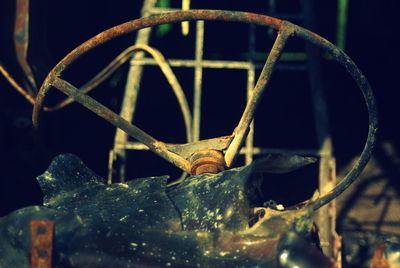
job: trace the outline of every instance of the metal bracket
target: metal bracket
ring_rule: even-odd
[[[54,225],[54,221],[40,220],[33,220],[30,222],[31,242],[31,268],[52,268],[52,257],[53,239]]]

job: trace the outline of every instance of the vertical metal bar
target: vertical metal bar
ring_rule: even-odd
[[[332,257],[339,266],[341,262],[341,254],[340,250],[341,246],[341,240],[340,236],[336,233],[336,216],[337,212],[336,207],[336,200],[333,200],[327,204],[319,209],[316,213],[316,222],[319,228],[319,235],[322,249],[325,255]],[[333,189],[336,184],[336,162],[334,156],[326,156],[322,155],[320,159],[319,172],[319,189],[321,196]],[[324,147],[322,147],[321,154],[324,150]],[[325,151],[327,151],[327,147],[325,147]]]
[[[335,159],[333,156],[333,148],[329,125],[328,112],[322,79],[321,57],[318,50],[306,41],[306,50],[308,58],[310,89],[314,111],[315,125],[319,147],[321,157],[319,164],[319,189],[321,196],[331,191],[336,184],[336,170]],[[335,259],[337,264],[341,258],[338,246],[340,239],[336,232],[336,201],[334,200],[317,211],[316,218],[317,225],[319,226],[321,245],[325,254]],[[304,26],[309,29],[315,30],[314,4],[314,0],[302,0],[304,16]]]
[[[181,22],[182,33],[185,37],[186,36],[189,34],[189,22],[187,21],[183,21],[185,22]],[[190,8],[190,0],[182,0],[182,10],[189,10]]]
[[[386,216],[387,216],[390,206],[392,202],[392,197],[390,196],[386,196],[386,197],[384,200],[384,205],[381,212],[377,222],[376,225],[375,233],[380,236],[382,236],[383,235],[382,230],[382,225],[384,224]]]
[[[37,92],[37,87],[33,73],[28,61],[29,32],[29,13],[30,0],[16,0],[16,13],[14,31],[14,42],[16,54],[18,62],[22,69],[28,82],[29,87],[26,87],[28,91],[31,96],[35,96]]]
[[[140,84],[142,76],[143,66],[133,65],[136,60],[144,59],[144,52],[137,52],[132,58],[125,89],[120,115],[127,121],[131,122],[134,116],[138,94],[140,89]],[[124,149],[112,149],[115,150],[114,161],[109,161],[109,167],[108,182],[112,182],[113,173],[117,172],[121,182],[124,182],[126,177],[125,172],[126,153]],[[152,28],[146,28],[138,31],[135,44],[148,44]],[[117,129],[114,141],[114,148],[118,147],[119,144],[125,144],[128,140],[128,136],[124,131]],[[157,0],[145,0],[141,13],[142,17],[148,16],[151,14],[151,10],[156,4]],[[119,163],[118,170],[115,170],[114,165],[118,159]]]
[[[203,72],[202,61],[203,57],[204,37],[204,21],[196,21],[196,34],[195,57],[195,62],[196,60],[194,79],[194,92],[193,123],[193,141],[197,141],[200,139],[201,109],[202,84],[202,76]]]
[[[251,98],[255,83],[255,67],[253,63],[254,55],[255,53],[256,35],[255,33],[256,27],[253,23],[249,27],[249,34],[248,38],[249,44],[249,59],[250,65],[247,72],[247,100],[248,102]],[[254,149],[254,119],[250,126],[250,130],[247,138],[246,139],[246,143],[245,164],[248,165],[253,161]]]
[[[111,184],[113,183],[112,178],[113,180],[113,169],[114,163],[117,159],[117,156],[116,151],[117,150],[113,149],[109,151],[108,166],[108,171],[107,184]],[[121,151],[120,149],[119,151]]]
[[[344,51],[345,50],[346,40],[347,25],[348,7],[348,0],[338,0],[337,15],[337,21],[336,44],[340,49]]]
[[[276,15],[276,0],[268,0],[268,9],[267,11],[269,16],[275,17]],[[272,38],[275,31],[271,28],[268,28],[267,31],[269,37]]]
[[[248,135],[246,139],[246,144],[245,163],[247,165],[253,162],[254,149],[254,119],[250,125],[250,130]],[[247,76],[248,76],[247,81],[247,99],[250,100],[252,96],[254,87],[255,75],[255,68],[253,64],[250,65],[252,66],[248,69]]]
[[[337,234],[336,229],[336,218],[337,214],[336,203],[336,198],[317,211],[316,221],[319,226],[321,245],[323,250],[326,255],[332,257],[335,261],[338,268],[342,267],[341,266],[341,237]],[[320,193],[324,194],[330,191],[336,184],[336,159],[332,156],[322,156],[320,160],[320,183],[325,183],[320,186]]]

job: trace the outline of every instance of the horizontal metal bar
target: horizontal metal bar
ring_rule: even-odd
[[[253,147],[252,153],[255,155],[270,154],[293,154],[307,156],[314,156],[321,157],[322,155],[319,150],[315,149],[280,149],[282,148],[277,149],[271,148]],[[246,154],[247,152],[246,146],[240,150],[240,154]]]
[[[273,154],[294,154],[298,155],[311,156],[322,157],[323,155],[324,154],[317,149],[277,149],[271,148],[253,147],[252,151],[251,149],[252,154],[256,155]],[[128,143],[118,144],[115,145],[115,149],[136,150],[149,150],[149,148],[145,145],[141,143],[137,142],[126,142]],[[240,150],[240,154],[243,155],[247,153],[248,149],[245,147]]]
[[[198,62],[194,60],[176,59],[169,59],[168,62],[170,66],[175,67],[194,67],[199,66],[205,68],[219,68],[224,69],[222,68],[235,69],[246,69],[246,70],[250,68],[250,64],[249,62],[241,61],[223,61],[205,60]],[[136,60],[133,62],[131,62],[131,65],[155,65],[156,63],[153,59],[149,58],[143,58],[145,59]]]
[[[240,69],[247,70],[251,68],[252,63],[245,61],[224,61],[208,60],[204,60],[200,63],[198,63],[194,60],[184,59],[171,59],[167,61],[171,67],[184,67],[193,68],[197,66],[204,68],[227,69]],[[280,70],[300,71],[304,71],[308,68],[306,64],[300,64],[296,65],[277,63],[276,68]],[[139,66],[148,65],[153,66],[157,65],[156,60],[149,58],[143,58],[145,59],[136,60],[133,62],[131,62],[131,66]],[[264,66],[262,64],[253,63],[256,69],[260,69]]]

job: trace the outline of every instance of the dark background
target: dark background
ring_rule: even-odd
[[[20,207],[41,203],[42,196],[35,177],[44,172],[54,156],[63,153],[76,153],[90,168],[103,177],[107,176],[108,152],[112,148],[115,128],[76,103],[58,112],[45,114],[42,119],[41,143],[35,142],[34,131],[30,122],[32,107],[0,75],[0,217]],[[352,0],[349,5],[346,52],[356,63],[365,74],[375,92],[379,107],[380,129],[378,145],[383,141],[389,141],[399,149],[397,124],[399,112],[397,95],[398,61],[398,44],[399,38],[397,24],[398,6],[397,1]],[[31,28],[30,58],[37,61],[38,81],[42,81],[49,70],[71,50],[94,35],[111,27],[140,16],[142,1],[47,1],[31,4],[31,18],[37,22]],[[255,139],[257,144],[274,148],[316,148],[314,124],[306,74],[283,71],[274,74],[272,83],[257,114]],[[366,110],[360,93],[345,71],[333,62],[325,61],[323,67],[323,80],[325,84],[335,151],[339,170],[361,151],[367,132]],[[201,139],[231,134],[244,108],[246,73],[238,71],[222,71],[204,70],[204,101],[201,131]],[[149,72],[144,75],[147,83],[139,98],[137,118],[133,122],[156,138],[168,142],[184,142],[183,122],[174,98],[161,74]],[[245,37],[248,26],[236,24],[229,25],[206,23],[206,31],[210,32],[205,41],[205,57],[221,59],[239,59],[247,47]],[[113,41],[91,52],[76,63],[64,74],[64,78],[76,85],[81,85],[94,75],[120,52],[135,41],[135,33]],[[12,37],[15,9],[13,0],[0,2],[0,58],[17,78],[22,74],[16,63]],[[180,173],[163,160],[146,152],[130,153],[129,178],[169,174],[177,177]],[[195,23],[191,23],[191,34],[181,42],[180,28],[177,24],[164,38],[152,37],[152,43],[168,58],[190,58],[194,50],[193,33]],[[284,194],[295,197],[285,199],[288,203],[304,200],[315,188],[317,183],[307,176],[315,173],[315,168],[310,168],[271,183],[270,188],[280,190],[286,186]],[[115,111],[119,112],[128,67],[127,63],[90,95]],[[336,1],[316,1],[317,32],[332,42],[335,38],[336,12]],[[229,1],[201,1],[201,7],[192,2],[192,8],[241,10],[256,12],[266,9],[261,1],[247,1],[243,4],[233,4]],[[190,104],[193,70],[175,70],[186,92]],[[279,1],[281,8],[296,11],[300,6],[293,1]],[[256,46],[259,51],[269,51],[271,42],[261,37]],[[53,93],[49,102],[55,102],[61,98],[60,94]],[[295,43],[290,49],[301,50],[303,45]],[[172,6],[179,7],[179,1],[172,1]],[[50,58],[47,63],[40,58]]]

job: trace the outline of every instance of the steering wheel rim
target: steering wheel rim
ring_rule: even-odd
[[[141,140],[154,152],[184,170],[190,172],[190,164],[187,160],[189,152],[206,148],[221,150],[226,149],[225,158],[228,168],[234,162],[242,143],[248,132],[248,127],[253,118],[257,106],[272,73],[273,68],[281,53],[287,40],[291,36],[297,36],[320,47],[345,68],[356,82],[363,95],[368,110],[369,126],[367,139],[358,160],[347,174],[331,191],[314,201],[314,208],[317,209],[337,197],[354,182],[366,165],[372,154],[376,138],[378,120],[376,102],[371,88],[366,78],[352,60],[341,50],[324,38],[315,33],[289,22],[268,16],[245,12],[214,10],[190,10],[174,12],[142,18],[127,22],[111,28],[95,36],[74,49],[59,62],[50,72],[43,83],[39,91],[34,107],[32,118],[34,126],[38,126],[40,113],[47,93],[52,85],[82,104],[89,101],[101,114],[95,112],[116,126],[122,129],[131,135],[128,131],[139,131]],[[258,95],[250,100],[238,125],[231,136],[223,137],[195,143],[185,147],[181,146],[167,145],[154,139],[146,133],[114,114],[110,120],[102,116],[108,116],[111,111],[94,100],[80,92],[66,81],[60,79],[61,73],[78,58],[92,49],[119,36],[141,29],[162,24],[197,20],[239,22],[271,27],[278,31],[278,36],[276,40],[255,88]],[[85,105],[89,109],[94,110]]]

